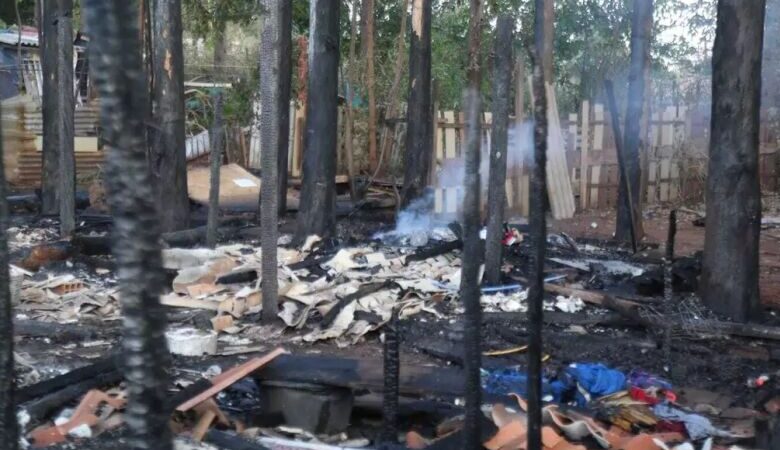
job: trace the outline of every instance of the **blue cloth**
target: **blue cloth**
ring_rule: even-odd
[[[594,364],[590,363],[574,363],[565,369],[566,374],[576,383],[578,390],[576,397],[578,406],[583,407],[593,399],[618,392],[625,389],[626,383],[626,376],[621,372],[599,363]]]
[[[482,384],[485,392],[495,395],[503,395],[516,394],[522,397],[527,397],[527,387],[528,379],[527,374],[513,367],[509,367],[491,371],[483,371],[482,378]],[[566,385],[559,381],[550,381],[546,379],[542,379],[542,396],[552,396],[554,401],[560,401],[563,394],[567,389]]]

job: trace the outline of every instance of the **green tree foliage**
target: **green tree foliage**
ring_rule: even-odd
[[[17,24],[17,18],[15,6],[17,2],[22,22],[25,25],[33,25],[35,18],[35,0],[5,0],[0,3],[0,26],[5,23],[5,26],[9,26]]]

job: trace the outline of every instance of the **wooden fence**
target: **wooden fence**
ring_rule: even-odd
[[[431,184],[434,189],[434,212],[442,219],[456,218],[462,214],[463,182],[463,155],[466,129],[463,114],[452,111],[439,111],[437,116],[434,140],[434,160]],[[558,116],[557,107],[553,90],[548,86],[548,113],[549,119],[547,180],[547,191],[553,218],[569,218],[574,214],[575,206],[570,180],[564,138]],[[531,156],[533,151],[531,123],[520,123],[510,116],[510,132],[507,159],[507,177],[505,186],[507,197],[506,211],[508,216],[515,215],[527,216],[529,209],[529,189]],[[492,114],[484,112],[482,123],[482,149],[480,174],[482,182],[481,201],[484,210],[487,200],[487,182],[489,175],[489,152],[492,141]]]
[[[659,107],[642,126],[645,145],[640,149],[640,162],[642,171],[641,192],[643,204],[656,204],[692,201],[702,201],[704,197],[708,148],[709,124],[708,110],[704,108],[691,110],[686,105]],[[571,169],[572,184],[579,199],[579,209],[613,209],[617,203],[620,174],[610,116],[602,104],[596,103],[592,105],[585,101],[579,114],[569,114],[562,128],[565,133],[567,160]],[[775,191],[778,187],[776,164],[778,146],[776,137],[766,127],[762,127],[760,157],[760,165],[762,189]]]

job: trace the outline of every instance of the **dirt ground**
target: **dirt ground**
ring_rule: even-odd
[[[760,242],[760,287],[762,303],[768,307],[780,310],[780,228],[766,228],[762,230]],[[606,239],[612,239],[615,229],[616,215],[615,211],[587,211],[578,214],[572,219],[551,221],[550,226],[551,231],[563,231],[575,238]],[[676,256],[687,256],[703,251],[705,228],[693,224],[697,215],[679,211],[675,249]],[[643,242],[659,244],[663,248],[667,238],[669,208],[649,208],[644,211],[643,224],[646,235]],[[772,209],[765,211],[765,216],[772,214]],[[773,198],[768,203],[774,204]]]

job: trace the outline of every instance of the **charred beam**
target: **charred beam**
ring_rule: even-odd
[[[313,234],[324,236],[332,234],[335,224],[335,186],[337,143],[337,116],[339,52],[339,33],[340,1],[312,0],[310,6],[310,22],[313,26],[310,31],[307,112],[301,203],[298,220],[297,239],[302,241],[307,236]]]
[[[465,172],[463,209],[464,213],[463,226],[463,234],[464,248],[460,296],[465,308],[464,343],[464,364],[466,381],[465,390],[466,405],[463,444],[463,449],[472,449],[479,448],[481,443],[481,373],[481,315],[479,277],[481,261],[484,255],[479,236],[479,230],[481,226],[480,197],[481,112],[480,90],[481,80],[481,42],[483,5],[481,0],[470,0],[470,9],[467,80],[468,86],[463,100],[467,108],[466,127]]]
[[[75,196],[76,186],[74,140],[74,122],[75,106],[73,52],[73,0],[58,0],[57,29],[57,81],[59,85],[57,91],[57,107],[56,111],[58,151],[58,188],[60,227],[60,234],[64,237],[68,236],[75,230]]]
[[[635,210],[633,191],[631,180],[621,137],[620,117],[615,98],[612,80],[605,80],[604,85],[608,101],[616,149],[620,171],[620,184],[621,188],[626,190],[627,194],[622,197],[626,210],[631,211]],[[636,225],[634,221],[636,214],[628,214],[630,244],[631,242],[633,253],[637,253],[637,236]]]
[[[45,1],[41,0],[42,16],[41,66],[42,70],[42,113],[43,125],[42,192],[42,201],[41,214],[56,215],[59,211],[58,186],[59,144],[58,139],[58,91],[59,87],[57,69],[58,46],[57,42],[57,28],[58,6],[57,1]]]
[[[260,77],[261,81],[260,92],[261,103],[260,134],[263,148],[269,150],[262,152],[262,177],[260,209],[261,222],[262,270],[263,321],[269,323],[276,320],[278,312],[277,244],[278,236],[278,167],[280,147],[279,135],[280,127],[280,109],[284,109],[279,96],[281,54],[280,47],[282,12],[282,2],[275,0],[265,0],[261,3],[264,9],[261,42]]]
[[[390,322],[385,329],[384,352],[384,382],[382,411],[383,415],[383,420],[382,441],[389,443],[396,443],[398,434],[399,404],[399,385],[400,365],[398,325],[398,320],[397,311],[393,310]]]
[[[431,92],[431,26],[432,4],[431,0],[412,0],[412,31],[410,45],[409,68],[409,98],[407,110],[407,121],[406,150],[404,162],[404,183],[402,199],[402,207],[406,207],[414,200],[422,196],[427,183],[431,160],[431,149],[429,143],[433,134],[432,123],[430,119],[432,103]]]
[[[487,228],[485,264],[485,274],[488,284],[496,285],[501,282],[501,269],[502,263],[504,210],[506,202],[506,182],[510,93],[512,78],[512,51],[514,22],[510,16],[501,16],[498,20],[496,31],[494,54],[493,99],[493,128],[490,153],[490,167],[488,183],[488,221]]]
[[[278,174],[278,209],[280,217],[287,213],[288,164],[290,132],[290,107],[292,83],[292,1],[279,1],[279,35],[278,39],[279,51],[279,78],[278,82],[279,122],[278,143],[279,147],[277,168]]]
[[[125,415],[130,433],[129,448],[169,450],[173,447],[164,406],[169,358],[164,332],[166,325],[165,311],[159,301],[164,279],[160,246],[160,226],[152,181],[149,173],[144,135],[147,103],[140,44],[138,20],[127,20],[138,16],[137,3],[120,0],[85,0],[83,4],[87,25],[93,35],[100,37],[91,41],[90,47],[93,75],[101,100],[101,119],[108,150],[106,169],[109,199],[114,221],[114,253],[119,269],[119,283],[124,321],[122,346],[124,372],[128,393],[128,403]],[[174,23],[165,23],[165,32],[181,37],[180,18],[174,13],[170,18]],[[155,3],[155,12],[166,13],[166,6]],[[161,17],[155,17],[156,27],[162,32]],[[178,0],[159,2],[180,7]],[[174,66],[181,62],[179,57],[172,56]]]
[[[18,423],[16,417],[14,389],[15,381],[13,346],[14,348],[13,325],[10,286],[8,241],[7,232],[9,221],[9,213],[6,199],[7,195],[5,178],[2,128],[0,125],[0,444],[3,450],[16,450],[18,446]]]
[[[213,106],[214,110],[213,122],[210,133],[210,175],[209,206],[207,219],[206,238],[206,245],[211,248],[216,247],[218,235],[217,234],[220,207],[219,203],[220,191],[220,171],[222,163],[223,148],[225,140],[223,134],[224,130],[223,121],[223,98],[221,93],[217,93],[214,98]]]
[[[547,78],[552,75],[545,72],[544,62],[549,50],[545,44],[545,34],[551,32],[545,18],[545,0],[535,0],[535,48],[533,54],[534,66],[533,70],[534,126],[534,163],[531,177],[530,218],[530,227],[531,251],[529,255],[527,271],[529,273],[528,316],[529,323],[528,332],[528,450],[538,450],[542,449],[541,434],[542,378],[542,339],[544,280],[544,266],[546,246],[546,176],[548,129],[546,88]]]

